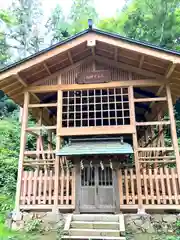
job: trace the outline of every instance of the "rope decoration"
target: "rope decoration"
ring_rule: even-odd
[[[113,169],[113,165],[111,159],[109,160],[110,162],[110,168]]]
[[[81,160],[80,163],[81,170],[85,169],[84,168],[83,160]]]
[[[91,160],[90,163],[90,168],[93,168],[93,165]]]
[[[100,166],[103,171],[104,169],[104,165],[102,161],[100,161]]]

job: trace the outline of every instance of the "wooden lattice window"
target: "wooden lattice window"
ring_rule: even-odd
[[[62,118],[63,116],[62,125],[64,127],[78,127],[101,126],[124,125],[129,125],[130,123],[129,109],[128,88],[114,88],[110,89],[104,89],[96,90],[98,89],[91,90],[69,91],[63,91],[63,113]]]

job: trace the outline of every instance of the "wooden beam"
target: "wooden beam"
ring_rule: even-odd
[[[16,85],[20,86],[18,85],[20,84],[19,81],[16,81],[10,84],[8,84],[0,89],[2,90],[2,91],[6,93],[13,88],[13,89],[16,88]]]
[[[143,65],[145,56],[143,54],[140,59],[139,68],[141,69]]]
[[[174,150],[173,147],[148,147],[144,148],[143,147],[136,149],[141,152],[142,150],[143,152],[150,151],[173,151]]]
[[[92,47],[91,48],[92,55],[94,58],[96,54],[95,53],[95,46],[94,46]]]
[[[44,61],[43,65],[46,70],[47,71],[50,76],[51,74],[51,73],[48,67],[47,66],[47,65]]]
[[[37,205],[20,205],[20,209],[25,210],[51,210],[53,207],[53,205],[39,204]],[[75,208],[74,204],[70,205],[70,204],[68,205],[64,204],[62,205],[58,205],[58,209],[61,210],[66,210],[64,209],[69,210],[75,209]]]
[[[33,131],[46,130],[55,130],[56,128],[56,126],[38,126],[36,127],[32,127],[26,128],[26,131]]]
[[[149,126],[164,125],[169,125],[170,123],[170,121],[156,121],[152,122],[136,122],[136,126]]]
[[[69,50],[68,53],[68,58],[72,66],[74,63],[74,62],[72,58],[71,52]]]
[[[61,146],[61,138],[59,134],[59,130],[62,126],[62,91],[60,90],[58,90],[57,95],[57,117],[56,134],[56,152],[60,150]],[[62,165],[62,161],[61,161],[59,156],[56,156],[55,163],[55,174],[54,197],[55,197],[54,202],[54,208],[53,210],[54,212],[58,212],[59,196],[59,178],[60,166],[61,168],[61,174],[64,170]],[[58,84],[61,84],[62,80],[62,75],[60,74],[58,78]],[[63,194],[62,185],[61,187],[61,191]]]
[[[40,104],[30,104],[29,103],[28,108],[38,108],[51,107],[57,107],[57,103],[44,103],[46,104],[42,103],[38,103]]]
[[[133,140],[134,157],[136,173],[137,186],[138,204],[138,209],[143,209],[142,193],[142,189],[140,175],[140,168],[138,154],[138,145],[137,134],[137,130],[135,126],[135,121],[136,123],[135,116],[135,110],[134,95],[134,91],[132,86],[130,86],[128,92],[129,90],[129,99],[130,113],[130,117],[131,125],[133,125],[135,129],[134,133],[132,134]]]
[[[111,134],[131,134],[135,132],[135,130],[134,126],[128,125],[122,125],[120,126],[109,126],[91,127],[87,127],[65,128],[60,128],[58,134],[59,135],[64,136],[87,135],[93,135],[100,134],[98,135]]]
[[[32,93],[55,92],[58,90],[75,90],[94,89],[101,89],[110,88],[127,87],[131,85],[132,86],[146,87],[147,86],[161,86],[163,83],[162,79],[158,80],[159,79],[146,79],[142,80],[136,80],[118,81],[114,81],[106,83],[94,84],[71,84],[67,85],[67,84],[54,85],[30,86],[25,89]]]
[[[159,159],[175,159],[175,156],[157,156],[153,157],[149,156],[150,157],[139,157],[139,159],[154,159],[152,160],[156,159],[154,160]]]
[[[25,151],[24,154],[26,156],[30,156],[37,155],[37,152],[38,151]],[[49,154],[54,153],[55,155],[56,151],[54,150],[55,151],[51,150],[53,151],[46,150],[48,151],[45,150],[43,151],[39,151],[38,154],[41,154],[39,155],[44,154]]]
[[[20,211],[20,199],[21,187],[21,183],[23,167],[24,156],[26,141],[26,131],[28,119],[28,110],[29,98],[29,94],[30,93],[26,92],[24,94],[24,100],[23,113],[22,122],[21,131],[20,148],[19,162],[18,167],[18,176],[16,192],[16,196],[15,211],[18,212]]]
[[[25,93],[24,88],[22,85],[19,85],[18,87],[8,92],[7,95],[12,98],[17,94],[21,92],[22,94],[24,90]]]
[[[135,97],[134,102],[154,102],[163,101],[167,101],[167,98],[165,97],[156,97],[154,98],[136,98]]]
[[[99,61],[104,63],[113,65],[115,67],[120,68],[125,70],[130,71],[143,75],[148,76],[152,78],[152,77],[161,78],[163,77],[163,75],[152,72],[147,70],[141,69],[139,67],[135,67],[131,65],[126,64],[122,62],[118,62],[114,60],[109,59],[101,56],[98,56],[96,55],[95,59]]]
[[[176,66],[176,64],[175,63],[171,63],[168,68],[166,73],[165,76],[166,79],[170,78]]]
[[[118,59],[118,48],[116,46],[114,49],[114,59],[117,63]]]

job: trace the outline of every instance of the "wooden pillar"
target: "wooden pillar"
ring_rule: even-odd
[[[178,176],[179,186],[180,184],[180,158],[178,144],[177,133],[176,128],[176,124],[174,116],[173,105],[172,97],[171,95],[171,91],[169,86],[167,83],[166,88],[167,99],[168,107],[170,122],[171,133],[172,141],[174,149],[174,151],[176,159],[176,164]]]
[[[19,205],[20,207],[20,200],[21,188],[21,184],[23,168],[24,154],[26,143],[26,131],[28,120],[28,112],[29,96],[29,92],[25,92],[24,95],[24,100],[23,113],[21,129],[20,147],[19,161],[18,168],[18,176],[16,192],[15,210],[15,212],[19,212],[20,210]]]
[[[56,134],[56,151],[59,151],[61,146],[61,139],[59,135],[59,129],[61,128],[62,124],[62,90],[58,90],[57,95],[57,117]],[[54,196],[55,198],[54,203],[54,207],[53,211],[57,213],[58,213],[58,207],[59,189],[59,176],[60,170],[59,172],[60,166],[60,157],[58,156],[56,156],[55,163],[55,185],[54,192],[55,190]],[[61,81],[61,74],[58,79],[58,82],[60,85]],[[61,170],[62,172],[62,169]]]
[[[142,209],[143,209],[142,198],[141,178],[140,175],[140,167],[138,153],[138,146],[137,133],[136,126],[135,111],[134,94],[133,88],[131,85],[129,88],[129,97],[130,113],[130,117],[131,125],[134,126],[134,133],[132,135],[133,141],[134,157],[136,172],[137,187],[138,201],[138,211]]]

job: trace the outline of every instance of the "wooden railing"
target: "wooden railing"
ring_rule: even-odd
[[[169,168],[165,166],[162,168],[156,168],[152,169],[150,168],[146,169],[146,168],[141,169],[140,177],[141,181],[141,192],[143,204],[146,207],[147,206],[152,209],[155,208],[161,208],[160,205],[170,205],[176,207],[176,205],[180,205],[180,186],[178,181],[177,168]],[[126,169],[122,169],[118,170],[119,191],[120,201],[120,206],[126,208],[124,207],[131,208],[136,208],[138,203],[137,186],[137,179],[135,169],[131,168]]]
[[[45,169],[41,170],[36,169],[35,171],[23,171],[22,178],[20,205],[22,209],[25,208],[33,209],[34,208],[38,209],[49,208],[53,207],[55,199],[54,188],[55,190],[55,175],[54,170]],[[74,169],[70,170],[61,170],[59,175],[59,179],[58,198],[59,209],[71,209],[75,207],[75,173]]]

